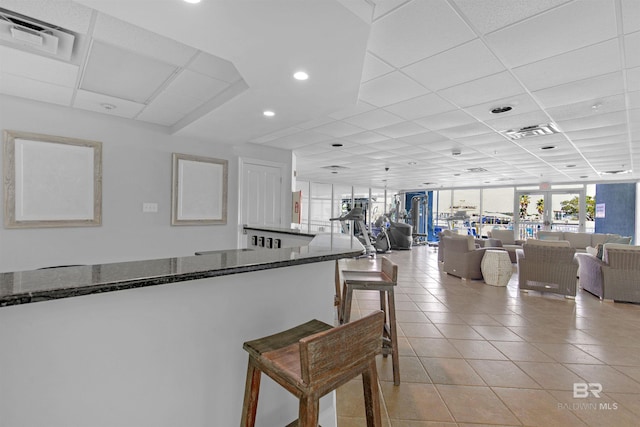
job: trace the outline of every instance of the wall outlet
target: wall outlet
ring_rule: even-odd
[[[156,203],[145,202],[142,206],[142,212],[145,213],[157,213],[158,211],[158,204]]]

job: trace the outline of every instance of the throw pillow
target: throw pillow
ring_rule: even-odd
[[[606,243],[626,244],[630,244],[631,240],[631,237],[612,237],[608,239],[607,239]]]
[[[601,260],[603,259],[603,256],[604,244],[599,244],[596,246],[597,250],[596,257]]]
[[[558,241],[560,240],[560,236],[545,235],[541,235],[537,238],[540,240],[549,241]]]

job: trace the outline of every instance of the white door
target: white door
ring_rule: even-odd
[[[243,181],[242,198],[242,224],[257,225],[278,227],[282,227],[282,176],[283,170],[281,166],[273,166],[269,165],[244,162],[242,176]]]

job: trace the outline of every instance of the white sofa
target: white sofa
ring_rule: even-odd
[[[497,229],[493,229],[488,232],[488,237],[500,240],[504,249],[508,252],[512,263],[516,263],[516,250],[522,248],[522,244],[524,243],[524,240],[516,240],[515,237],[514,230]]]
[[[577,253],[582,253],[587,252],[587,248],[597,248],[598,244],[603,245],[607,243],[630,244],[631,237],[623,237],[617,234],[588,233],[582,232],[544,231],[542,230],[537,232],[537,238],[540,240],[553,241],[557,240],[564,241],[568,241],[571,247],[575,249]]]

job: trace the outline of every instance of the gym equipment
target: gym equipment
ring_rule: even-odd
[[[334,218],[330,218],[330,221],[340,221],[343,230],[350,230],[349,226],[346,223],[346,221],[353,221],[354,225],[353,229],[353,233],[361,242],[365,246],[366,255],[375,256],[377,249],[372,245],[369,233],[364,222],[364,215],[361,207],[355,207],[339,217]]]

